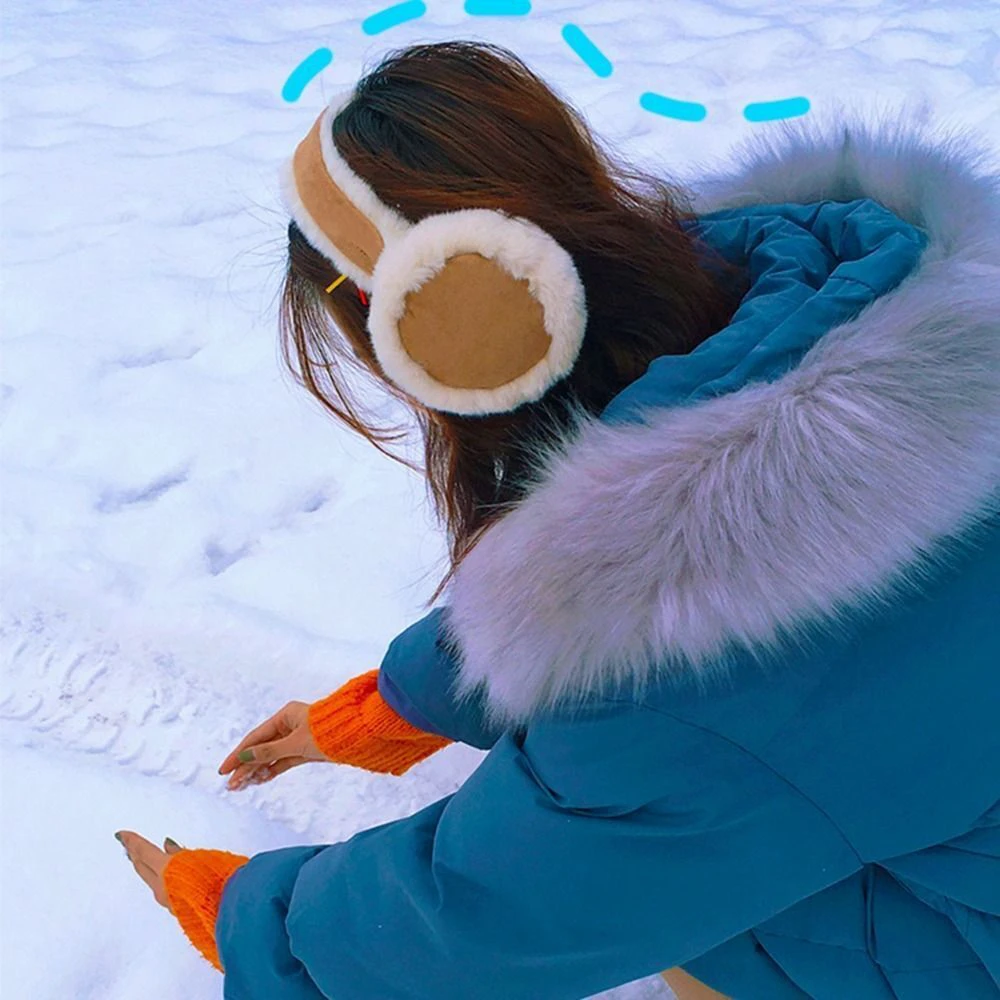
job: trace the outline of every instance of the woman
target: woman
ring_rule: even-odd
[[[981,153],[967,137],[933,140],[914,126],[784,123],[738,151],[738,169],[702,179],[698,214],[682,189],[620,166],[591,137],[582,118],[511,54],[491,46],[449,41],[396,52],[321,115],[287,168],[285,192],[292,218],[281,324],[308,391],[375,446],[388,439],[360,417],[345,376],[362,371],[414,409],[425,437],[427,478],[451,543],[451,600],[396,637],[381,664],[315,704],[293,702],[247,736],[221,766],[235,788],[321,758],[398,775],[454,740],[491,751],[458,791],[404,819],[361,832],[346,842],[244,855],[156,846],[131,831],[121,835],[135,868],[205,956],[223,970],[231,1000],[577,999],[661,970],[679,997],[976,1000],[1000,996],[1000,653],[995,620],[1000,569],[1000,184],[973,167]]]

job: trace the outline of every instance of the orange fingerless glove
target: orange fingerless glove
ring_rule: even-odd
[[[310,705],[308,716],[310,730],[317,747],[333,762],[348,764],[376,772],[401,775],[414,765],[451,743],[450,739],[418,729],[401,716],[381,698],[377,688],[378,668],[350,680],[331,695]]]
[[[310,704],[308,714],[310,731],[318,748],[333,762],[348,764],[376,772],[399,775],[453,741],[414,727],[383,700],[377,689],[378,668],[350,680],[328,697]],[[250,858],[245,856],[217,850],[183,849],[169,856],[163,876],[170,907],[185,934],[197,950],[218,970],[223,972],[215,939],[215,925],[226,880]]]
[[[163,872],[163,880],[171,911],[179,921],[182,929],[195,948],[219,971],[223,971],[216,944],[215,927],[224,886],[228,878],[240,867],[248,861],[249,857],[224,851],[199,849],[184,849],[170,855]]]

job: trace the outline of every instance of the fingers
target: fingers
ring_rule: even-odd
[[[244,762],[251,762],[255,764],[271,763],[290,756],[305,756],[304,752],[307,739],[305,734],[297,731],[275,741],[256,744],[248,747],[242,752],[243,755],[252,754],[252,759]]]
[[[227,787],[231,790],[240,790],[250,784],[260,784],[268,781],[291,768],[307,762],[307,758],[301,756],[286,757],[271,764],[242,764],[235,770],[227,783]]]
[[[132,861],[133,866],[137,873],[149,887],[155,891],[156,884],[159,880],[157,874],[151,866],[140,860],[137,859]]]
[[[121,841],[125,847],[130,861],[135,871],[151,890],[157,902],[163,906],[169,908],[162,877],[162,871],[166,863],[167,855],[153,844],[131,831],[121,831]]]
[[[241,764],[234,770],[227,783],[227,787],[231,790],[238,790],[255,780],[255,776],[270,766],[266,764]]]
[[[169,901],[166,893],[161,874],[157,872],[148,865],[142,862],[137,862],[133,864],[140,877],[149,887],[158,903],[169,910]]]
[[[268,776],[262,780],[268,780],[294,767],[308,762],[308,758],[302,757],[288,757],[269,765],[268,772]]]
[[[259,783],[266,779],[266,775],[271,765],[263,764],[241,764],[233,773],[227,783],[227,788],[234,791],[241,790],[248,785]]]
[[[279,722],[279,718],[284,710],[283,709],[246,735],[243,739],[225,759],[219,768],[219,774],[225,774],[232,770],[237,765],[240,752],[253,744],[270,740],[283,734]]]
[[[154,873],[158,873],[164,866],[166,861],[165,852],[141,836],[131,831],[121,831],[122,839],[130,859],[134,864],[138,862],[151,869]]]
[[[233,772],[227,782],[227,788],[231,790],[236,790],[245,786],[259,769],[268,765],[240,764]]]

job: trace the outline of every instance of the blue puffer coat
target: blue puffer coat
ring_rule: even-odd
[[[689,355],[663,358],[545,457],[545,471],[525,501],[485,535],[456,574],[449,601],[397,637],[381,665],[381,693],[414,724],[490,751],[463,787],[412,816],[362,832],[346,841],[256,854],[226,885],[216,930],[230,1000],[575,1000],[675,965],[736,1000],[993,1000],[1000,997],[1000,246],[1000,178],[977,171],[970,137],[933,138],[919,128],[812,119],[754,136],[731,173],[695,179],[698,237],[751,270],[752,286],[730,324]]]

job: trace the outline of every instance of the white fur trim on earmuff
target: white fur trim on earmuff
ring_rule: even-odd
[[[386,246],[390,245],[412,227],[412,223],[379,199],[370,185],[351,168],[337,150],[333,140],[332,123],[338,113],[354,96],[354,90],[350,89],[335,96],[323,111],[320,129],[320,141],[324,164],[333,181],[365,216],[376,226]],[[281,192],[286,209],[311,244],[359,287],[368,292],[372,292],[372,277],[342,253],[329,239],[304,206],[295,182],[292,157],[282,166],[280,176]]]
[[[585,289],[570,254],[552,237],[530,221],[488,209],[464,209],[425,217],[385,249],[375,267],[368,324],[377,356],[387,376],[402,389],[435,410],[468,415],[504,412],[541,398],[550,386],[572,370],[582,344],[587,321]],[[406,310],[406,298],[442,269],[449,258],[462,253],[476,253],[496,261],[516,279],[527,279],[531,293],[543,307],[545,329],[553,341],[546,356],[526,373],[496,389],[464,389],[443,385],[409,357],[399,338],[398,325]]]

